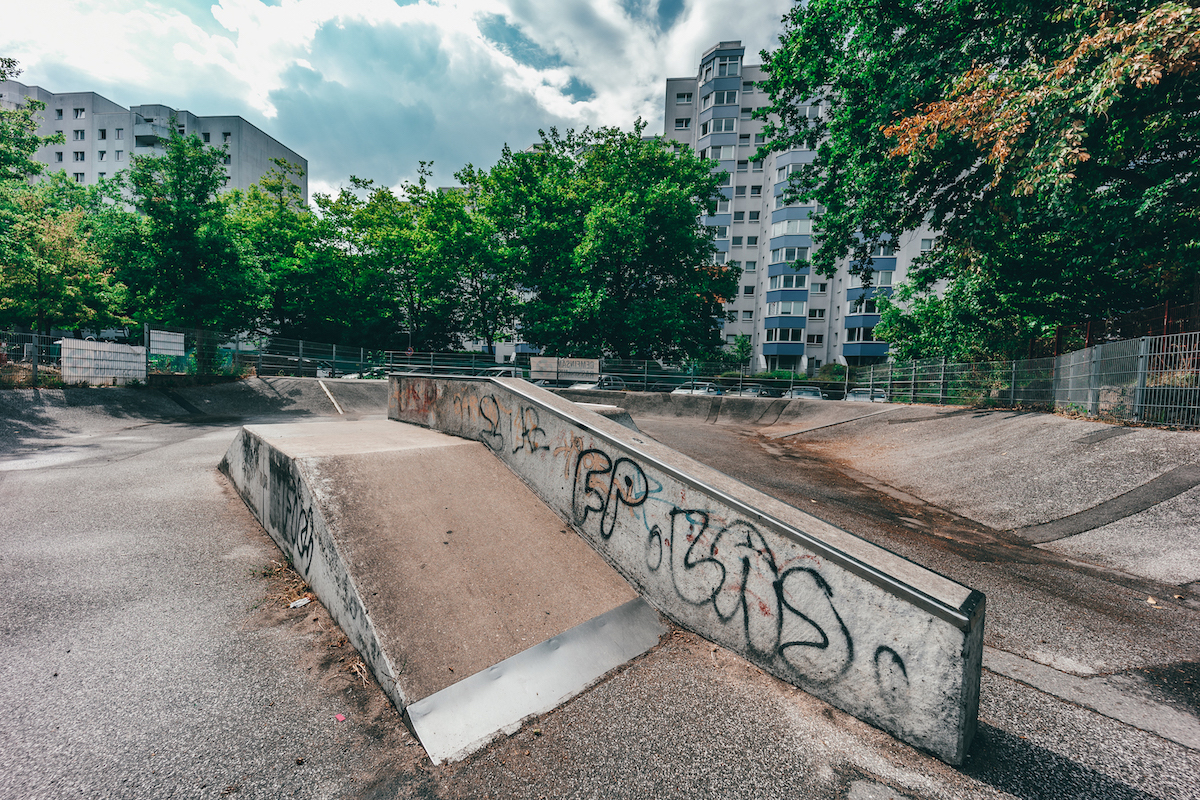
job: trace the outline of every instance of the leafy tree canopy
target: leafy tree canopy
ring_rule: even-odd
[[[163,324],[224,330],[244,330],[259,318],[266,294],[266,279],[254,256],[235,238],[227,219],[227,201],[218,196],[226,181],[222,149],[204,146],[199,137],[177,134],[174,124],[162,155],[135,156],[128,169],[120,173],[119,180],[133,206],[141,215],[142,245],[146,258],[133,261],[123,275],[145,317]]]
[[[522,311],[524,339],[553,353],[578,356],[671,357],[716,347],[722,298],[734,295],[739,274],[712,264],[711,232],[699,219],[717,195],[717,176],[689,150],[676,153],[659,138],[643,138],[644,124],[639,120],[631,133],[612,128],[562,134],[553,129],[528,151],[515,153],[507,148],[492,171],[465,173],[481,210],[494,223],[503,256],[513,265],[526,296]]]
[[[1196,291],[1198,238],[1197,195],[1200,168],[1200,18],[1192,5],[1170,2],[1151,5],[1083,0],[1057,6],[1022,0],[955,2],[813,0],[790,11],[779,50],[763,55],[776,121],[767,125],[770,148],[804,147],[816,150],[814,162],[793,176],[792,197],[818,200],[827,209],[817,224],[814,267],[828,275],[846,255],[868,279],[874,245],[927,225],[939,231],[936,247],[919,261],[909,284],[875,331],[915,356],[930,353],[934,321],[955,320],[954,330],[972,353],[1012,354],[1015,343],[1061,324],[1130,310]],[[800,110],[816,103],[824,110],[815,120]],[[938,301],[933,288],[951,286]]]

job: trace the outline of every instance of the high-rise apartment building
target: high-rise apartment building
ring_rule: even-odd
[[[667,79],[665,102],[665,137],[689,145],[723,175],[722,198],[706,223],[716,228],[717,261],[743,270],[738,294],[726,302],[724,332],[728,344],[743,334],[751,338],[756,369],[816,370],[824,363],[867,364],[885,361],[889,345],[875,340],[873,332],[879,317],[873,297],[889,294],[904,277],[915,256],[932,245],[932,234],[920,231],[883,247],[873,255],[874,283],[866,300],[862,284],[850,275],[845,261],[832,278],[813,274],[805,263],[813,246],[811,215],[819,209],[811,205],[786,204],[783,197],[790,172],[813,159],[815,152],[797,149],[771,154],[760,162],[752,158],[764,141],[763,122],[752,118],[753,112],[769,100],[757,87],[764,76],[760,66],[745,64],[741,41],[723,41],[703,53],[696,76]],[[824,113],[815,103],[806,110],[812,118]]]
[[[45,103],[38,134],[45,137],[61,131],[65,139],[64,143],[41,148],[34,157],[46,165],[49,172],[64,171],[80,183],[93,183],[128,168],[131,156],[149,154],[160,155],[173,127],[181,134],[198,136],[206,143],[216,147],[226,146],[227,188],[246,189],[260,180],[273,166],[271,159],[282,158],[300,167],[303,172],[299,182],[305,201],[308,197],[307,160],[239,116],[202,116],[156,104],[141,105],[126,108],[94,92],[52,93],[40,87],[9,80],[0,83],[0,104],[8,108],[19,107],[30,97]]]

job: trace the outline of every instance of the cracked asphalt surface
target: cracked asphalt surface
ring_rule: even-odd
[[[277,563],[280,554],[215,468],[239,423],[327,418],[335,414],[315,381],[264,380],[245,385],[155,392],[111,389],[0,393],[0,596],[7,610],[0,625],[0,697],[10,717],[0,734],[0,797],[660,798],[1196,798],[1200,795],[1200,747],[1188,738],[1200,722],[1197,689],[1200,636],[1194,488],[1104,527],[1115,538],[1123,525],[1154,542],[1151,551],[1081,540],[1095,531],[1037,547],[1011,531],[1052,520],[1054,504],[1073,514],[1197,458],[1199,435],[1151,431],[1114,435],[1107,426],[1035,415],[935,418],[936,410],[916,408],[776,439],[769,427],[634,415],[642,431],[722,471],[989,595],[986,643],[994,657],[982,680],[979,735],[965,767],[953,769],[757,670],[742,659],[683,630],[576,699],[457,764],[432,767],[374,683],[364,683],[353,668],[356,658],[318,603],[289,609],[300,588]],[[382,387],[326,382],[350,416],[381,414]],[[916,424],[889,425],[887,419],[907,416]]]

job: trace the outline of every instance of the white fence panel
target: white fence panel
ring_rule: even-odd
[[[61,346],[61,379],[65,384],[81,383],[100,384],[117,383],[124,384],[133,380],[146,381],[146,348],[119,344],[73,339],[63,339],[58,342]]]

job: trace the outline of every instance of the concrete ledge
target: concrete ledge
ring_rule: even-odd
[[[484,443],[571,525],[655,607],[682,625],[745,656],[764,669],[950,763],[962,764],[976,729],[985,601],[982,595],[751,488],[651,440],[524,381],[512,379],[457,379],[404,375],[390,379],[389,419],[414,423]]]

